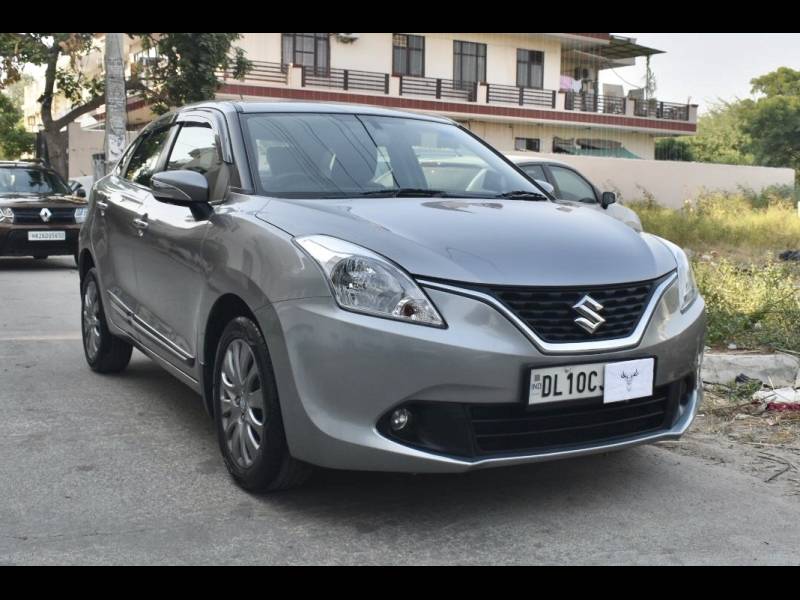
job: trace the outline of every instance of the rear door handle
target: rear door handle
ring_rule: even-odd
[[[147,215],[145,215],[141,218],[137,218],[139,217],[133,219],[133,225],[138,231],[139,236],[141,237],[146,229],[150,226],[147,220]]]

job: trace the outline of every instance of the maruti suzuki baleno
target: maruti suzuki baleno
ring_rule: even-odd
[[[157,119],[143,130],[111,174],[94,184],[79,249],[84,350],[90,368],[104,374],[126,368],[134,346],[199,393],[214,419],[224,462],[235,480],[247,490],[281,489],[303,482],[313,465],[331,468],[411,472],[453,472],[571,457],[680,437],[691,424],[701,398],[699,372],[705,332],[704,306],[685,253],[668,241],[637,231],[593,208],[556,200],[503,156],[459,125],[445,118],[340,104],[221,102],[189,106]]]

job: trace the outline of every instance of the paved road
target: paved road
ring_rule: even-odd
[[[800,501],[755,477],[706,458],[682,455],[662,446],[640,448],[603,456],[456,476],[414,476],[324,471],[301,489],[260,498],[240,491],[228,478],[218,452],[211,423],[195,395],[139,353],[122,376],[97,376],[85,368],[79,336],[78,278],[70,259],[42,261],[0,259],[0,490],[0,563],[581,563],[800,563]]]

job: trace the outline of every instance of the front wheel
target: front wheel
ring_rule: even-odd
[[[125,341],[112,335],[108,327],[104,313],[98,282],[96,268],[87,272],[82,282],[81,290],[82,310],[82,332],[84,351],[87,362],[92,370],[101,373],[115,373],[124,370],[130,361],[133,346]]]
[[[216,354],[213,383],[214,412],[220,448],[228,471],[240,486],[249,491],[268,491],[291,488],[301,484],[310,476],[311,467],[295,459],[290,455],[286,440],[271,361],[266,344],[256,324],[248,318],[240,317],[231,321],[223,331]]]

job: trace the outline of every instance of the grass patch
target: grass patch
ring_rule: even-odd
[[[666,238],[685,248],[701,253],[713,250],[736,253],[740,249],[763,255],[767,251],[780,251],[800,248],[800,218],[795,200],[789,190],[774,188],[759,194],[745,191],[735,194],[715,192],[705,194],[693,202],[687,202],[681,210],[660,207],[652,198],[625,204],[640,216],[645,230]]]
[[[708,193],[678,210],[661,207],[651,199],[626,204],[639,214],[645,230],[670,240],[690,251],[698,285],[706,301],[709,324],[708,344],[722,348],[733,342],[740,348],[756,349],[767,348],[800,352],[800,263],[778,261],[775,256],[784,250],[800,248],[800,218],[791,189],[772,188],[760,194],[744,191],[734,194]]]

